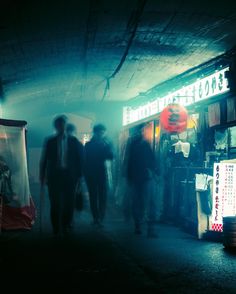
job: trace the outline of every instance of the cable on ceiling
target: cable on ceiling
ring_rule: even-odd
[[[110,76],[106,78],[106,83],[103,95],[101,101],[104,101],[110,88],[110,80],[114,78],[118,74],[124,63],[128,55],[130,49],[132,45],[139,23],[140,20],[144,10],[147,0],[138,0],[137,7],[135,12],[134,15],[132,14],[128,22],[128,23],[127,27],[132,26],[131,30],[131,34],[126,47],[123,55],[118,65],[114,71]]]

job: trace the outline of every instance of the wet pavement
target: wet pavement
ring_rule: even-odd
[[[173,226],[162,224],[158,225],[158,238],[154,239],[147,238],[145,232],[141,235],[134,235],[132,224],[124,223],[122,219],[118,217],[111,219],[105,223],[104,228],[96,228],[90,224],[90,219],[85,212],[76,217],[73,231],[66,237],[55,239],[51,236],[50,228],[44,225],[44,231],[40,236],[37,224],[31,232],[18,232],[4,233],[0,238],[0,260],[1,284],[8,287],[16,286],[23,289],[27,285],[34,289],[59,289],[64,293],[70,293],[70,290],[83,290],[83,293],[92,293],[99,290],[107,291],[107,293],[121,293],[121,291],[132,290],[141,293],[236,293],[236,255],[225,251],[222,244],[198,240],[194,237]]]

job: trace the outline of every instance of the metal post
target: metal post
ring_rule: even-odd
[[[40,219],[39,218],[40,223],[39,226],[40,236],[43,232],[43,216],[44,200],[44,186],[41,186],[40,189],[40,213],[39,217]]]

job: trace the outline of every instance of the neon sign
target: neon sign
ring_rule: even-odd
[[[169,94],[163,97],[159,97],[154,100],[136,108],[128,107],[123,107],[123,126],[139,121],[143,119],[159,113],[170,103],[178,103],[184,106],[186,106],[208,99],[217,95],[222,94],[229,91],[227,78],[225,77],[225,73],[229,68],[227,67],[208,76],[204,78],[200,79],[193,83]]]

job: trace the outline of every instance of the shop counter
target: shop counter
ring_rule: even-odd
[[[213,175],[213,168],[193,167],[173,167],[169,173],[170,177],[170,181],[167,185],[169,190],[166,194],[165,200],[164,213],[166,214],[166,218],[170,220],[175,224],[176,224],[192,234],[197,236],[198,238],[202,238],[204,233],[208,230],[209,225],[208,216],[210,212],[210,207],[208,207],[208,203],[209,195],[206,194],[210,191],[201,192],[197,192],[195,186],[195,174],[207,174],[211,176]]]

